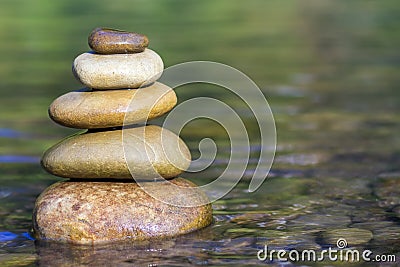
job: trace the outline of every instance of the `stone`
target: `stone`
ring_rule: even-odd
[[[194,207],[184,207],[169,205],[150,196],[135,182],[88,182],[62,181],[54,184],[47,188],[38,198],[35,204],[33,216],[33,225],[35,237],[41,240],[48,240],[80,244],[98,244],[117,241],[140,240],[169,237],[191,232],[207,226],[212,222],[212,214],[211,203]],[[197,187],[194,184],[182,178],[176,178],[167,182],[148,182],[147,186],[160,188],[165,199],[178,198],[187,203],[199,203],[207,201],[207,197],[200,189],[187,195],[185,189]],[[174,185],[185,188],[178,192],[174,190]]]
[[[68,178],[103,178],[129,179],[133,177],[143,179],[167,178],[172,178],[177,176],[189,167],[191,157],[189,150],[186,145],[178,136],[166,129],[152,125],[139,127],[99,131],[89,131],[85,133],[72,136],[55,145],[46,151],[42,158],[41,163],[44,169],[57,176]]]
[[[103,54],[111,54],[130,53],[134,53],[143,52],[149,43],[147,36],[137,33],[105,28],[95,28],[91,33],[88,39],[88,43],[91,49],[98,53]]]
[[[81,83],[90,88],[99,89],[113,89],[136,88],[148,85],[156,81],[161,76],[163,69],[163,62],[160,56],[155,52],[149,49],[145,49],[144,52],[132,54],[114,54],[110,55],[96,54],[87,52],[80,55],[74,60],[73,67],[73,72],[76,77]]]
[[[371,231],[365,229],[353,228],[342,228],[340,229],[336,229],[324,231],[322,234],[323,240],[325,244],[332,245],[337,245],[338,241],[339,240],[344,239],[347,244],[346,246],[342,247],[341,248],[347,247],[351,247],[356,245],[365,244],[369,242],[373,237],[373,235]]]
[[[177,104],[177,98],[175,92],[167,86],[157,82],[152,85],[141,89],[119,90],[97,91],[92,91],[88,89],[78,91],[70,92],[59,97],[50,105],[49,114],[52,120],[61,125],[74,128],[87,129],[114,127],[132,124],[142,123],[160,116],[171,110]]]

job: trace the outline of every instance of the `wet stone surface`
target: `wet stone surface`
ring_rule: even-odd
[[[68,181],[56,183],[47,188],[38,198],[35,205],[33,217],[34,234],[37,239],[79,244],[96,244],[121,241],[131,241],[170,237],[194,231],[208,226],[212,220],[212,214],[211,205],[206,205],[194,207],[184,207],[169,205],[161,201],[178,198],[182,202],[194,204],[205,201],[206,195],[200,191],[187,193],[183,190],[174,190],[173,185],[184,187],[196,187],[193,183],[181,178],[176,178],[167,182],[148,182],[145,187],[158,187],[159,192],[158,196],[159,200],[154,198],[148,194],[135,182],[90,182]]]
[[[49,108],[49,115],[52,120],[61,125],[74,128],[85,129],[105,128],[142,123],[161,116],[172,109],[175,105],[177,101],[175,92],[167,86],[157,82],[147,87],[139,89],[122,90],[100,91],[93,91],[87,88],[77,91],[67,93],[59,97],[53,101]]]
[[[89,36],[88,41],[89,46],[96,52],[102,54],[108,54],[131,53],[136,53],[143,52],[149,43],[147,36],[137,33],[118,30],[105,28],[95,28]]]
[[[172,178],[177,176],[189,167],[190,160],[190,156],[188,148],[182,140],[176,135],[170,131],[154,125],[112,130],[90,131],[69,137],[48,149],[44,154],[41,162],[44,169],[50,173],[64,178],[91,179],[132,179],[133,175],[139,179],[153,179],[161,176],[165,178]]]
[[[162,59],[155,51],[146,48],[144,52],[132,54],[96,54],[87,52],[76,57],[73,63],[73,72],[76,78],[84,85],[88,87],[101,90],[135,88],[149,85],[156,81],[162,74],[164,66]]]

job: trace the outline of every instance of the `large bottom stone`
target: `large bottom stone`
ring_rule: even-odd
[[[33,225],[36,238],[43,240],[49,240],[80,244],[94,244],[127,240],[142,240],[174,236],[194,231],[209,225],[212,221],[212,210],[210,204],[194,207],[187,207],[173,206],[151,197],[137,184],[133,182],[88,182],[62,181],[54,184],[45,190],[36,201],[33,217]],[[149,186],[157,186],[164,192],[167,199],[176,198],[192,203],[202,203],[207,196],[199,191],[195,193],[185,194],[185,190],[178,192],[174,190],[174,186],[165,182],[148,182]],[[183,187],[195,187],[196,185],[182,178],[176,178],[168,182]]]

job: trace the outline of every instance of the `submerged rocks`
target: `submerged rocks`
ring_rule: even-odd
[[[209,225],[212,220],[212,211],[206,195],[192,183],[184,179],[176,177],[188,168],[190,163],[190,153],[185,143],[175,134],[158,126],[146,125],[137,125],[165,114],[175,106],[177,101],[174,91],[167,86],[160,83],[153,83],[162,73],[163,63],[160,57],[153,51],[145,48],[148,42],[147,38],[135,34],[105,29],[95,29],[89,38],[89,45],[98,53],[107,54],[85,53],[75,59],[73,69],[77,78],[89,88],[65,94],[56,99],[49,108],[49,115],[56,123],[73,128],[88,129],[87,132],[74,135],[58,143],[45,152],[40,163],[50,173],[58,176],[72,179],[52,185],[41,194],[35,204],[33,222],[36,238],[43,240],[50,240],[80,244],[94,244],[126,240],[139,240],[172,236],[187,233]],[[117,54],[125,51],[132,54]],[[131,90],[144,85],[149,86]],[[178,203],[173,205],[167,203]]]
[[[339,239],[340,240],[346,240],[343,242],[346,242],[348,246],[352,246],[369,243],[368,242],[373,238],[373,235],[371,231],[363,229],[353,228],[342,228],[340,229],[328,230],[322,233],[322,235],[324,243],[331,245],[336,245]],[[343,248],[345,247],[340,247]]]
[[[174,91],[166,85],[157,82],[147,87],[139,89],[123,90],[93,91],[89,89],[71,92],[58,97],[51,105],[49,109],[49,117],[56,122],[64,126],[82,129],[87,129],[116,127],[123,125],[125,118],[125,123],[131,124],[142,123],[160,116],[168,112],[176,105],[177,101],[176,95]],[[130,105],[134,99],[136,105]]]
[[[73,67],[73,71],[78,80],[87,87],[97,89],[112,89],[137,88],[151,84],[161,76],[163,69],[163,61],[157,53],[149,49],[145,49],[143,52],[131,54],[96,54],[88,52],[81,54],[74,60]]]
[[[149,43],[147,36],[141,34],[130,32],[105,28],[95,28],[91,33],[88,39],[88,43],[91,49],[98,53],[103,54],[133,53],[143,52]]]
[[[68,181],[53,184],[39,197],[35,206],[34,214],[35,228],[38,238],[83,244],[89,244],[125,240],[142,240],[146,239],[173,236],[186,233],[206,226],[211,223],[212,214],[211,205],[206,205],[199,207],[181,207],[165,204],[151,197],[136,183],[122,182],[97,182],[87,183]],[[207,197],[203,194],[186,194],[182,192],[173,195],[173,187],[167,182],[149,182],[148,186],[156,186],[163,190],[165,198],[177,197],[189,202],[197,202]],[[172,184],[184,187],[196,187],[193,183],[181,178],[177,178],[172,181]]]

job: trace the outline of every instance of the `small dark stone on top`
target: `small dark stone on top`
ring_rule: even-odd
[[[147,36],[137,33],[118,30],[105,28],[95,28],[91,33],[88,39],[88,43],[91,49],[98,53],[103,54],[115,54],[132,53],[136,53],[143,52],[149,43]]]

